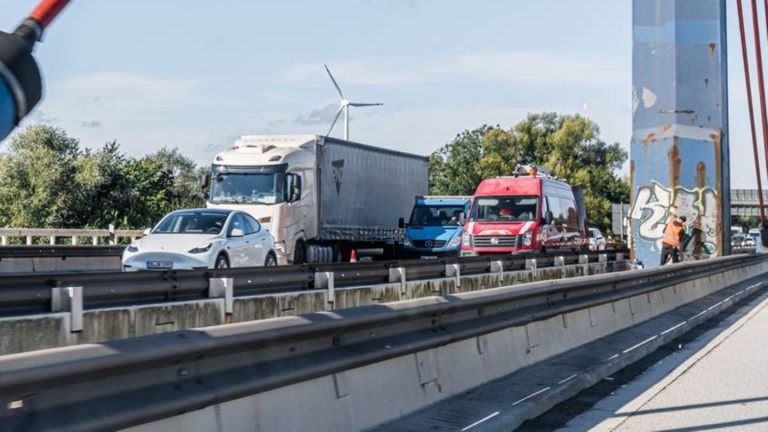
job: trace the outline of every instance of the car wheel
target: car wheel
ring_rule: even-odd
[[[270,252],[267,256],[266,260],[264,265],[265,267],[276,266],[277,264],[276,258],[274,254]]]
[[[306,244],[302,241],[298,241],[295,246],[293,260],[293,264],[302,264],[306,262]]]
[[[218,269],[226,269],[230,268],[230,264],[228,258],[224,255],[222,254],[217,257],[215,264],[215,268]]]

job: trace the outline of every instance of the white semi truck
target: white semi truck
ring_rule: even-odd
[[[330,262],[347,260],[351,251],[358,248],[382,248],[391,254],[404,235],[398,227],[398,219],[409,215],[414,196],[426,194],[428,189],[428,161],[425,157],[317,135],[255,135],[240,137],[232,147],[216,155],[209,174],[203,179],[203,187],[208,189],[206,199],[208,207],[240,209],[252,215],[273,234],[279,264],[293,264],[311,262]]]

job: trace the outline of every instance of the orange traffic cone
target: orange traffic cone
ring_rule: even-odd
[[[350,263],[353,263],[357,262],[357,257],[356,250],[353,249],[350,256]]]

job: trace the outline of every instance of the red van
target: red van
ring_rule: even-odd
[[[523,167],[518,169],[518,175],[507,177],[499,177],[482,181],[476,190],[465,226],[462,241],[461,256],[488,254],[511,253],[527,251],[580,250],[587,249],[589,242],[583,193],[580,187],[572,187],[566,183],[541,172],[536,167]]]

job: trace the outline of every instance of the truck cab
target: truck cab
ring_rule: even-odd
[[[287,264],[294,258],[291,246],[299,239],[314,236],[318,230],[313,211],[316,206],[314,166],[314,154],[315,136],[290,136],[244,136],[237,140],[234,146],[216,155],[207,181],[209,185],[206,205],[210,208],[228,208],[246,211],[259,221],[274,237],[278,264]]]
[[[458,256],[461,245],[464,220],[472,197],[452,196],[417,196],[408,224],[407,224],[403,241],[402,256],[412,258]]]
[[[583,193],[580,187],[573,188],[564,182],[535,167],[519,167],[515,175],[484,180],[479,185],[474,196],[463,233],[461,251],[461,256],[474,256],[484,254],[503,254],[529,251],[584,250],[589,244]]]

